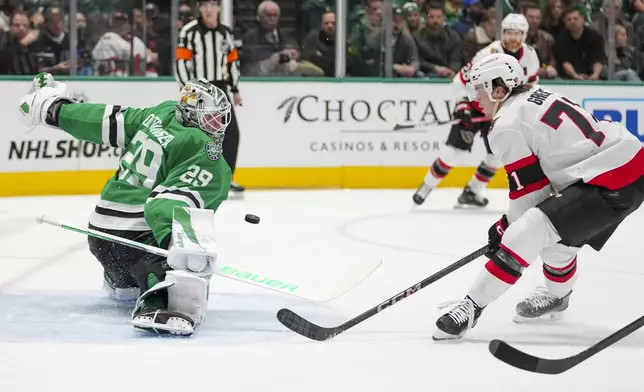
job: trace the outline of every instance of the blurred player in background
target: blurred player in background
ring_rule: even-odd
[[[438,328],[434,340],[458,339],[476,324],[484,308],[503,294],[522,276],[523,270],[531,265],[539,256],[543,262],[545,285],[517,305],[515,322],[533,321],[542,317],[557,318],[568,306],[577,272],[577,253],[584,244],[599,252],[624,219],[640,207],[644,198],[644,149],[640,141],[619,123],[596,119],[593,115],[563,95],[523,83],[524,68],[512,55],[494,54],[479,60],[472,68],[468,85],[468,98],[482,107],[484,115],[494,119],[493,126],[488,133],[489,146],[504,166],[508,176],[510,205],[507,213],[488,230],[488,262],[469,290],[466,297],[435,322]]]
[[[131,240],[169,250],[167,258],[93,237],[88,238],[90,251],[103,266],[105,287],[111,295],[118,299],[138,298],[131,320],[135,327],[154,332],[190,335],[205,320],[209,281],[213,273],[216,256],[214,233],[214,212],[227,197],[231,179],[231,170],[222,157],[222,146],[225,130],[231,119],[231,105],[225,92],[204,80],[189,80],[180,92],[178,101],[166,101],[154,107],[139,109],[127,108],[117,105],[78,103],[73,100],[65,85],[55,81],[50,74],[41,73],[34,79],[32,91],[22,99],[20,109],[31,126],[45,125],[65,131],[77,139],[124,149],[117,172],[107,182],[89,222],[89,228]]]
[[[519,62],[529,83],[536,83],[540,63],[535,50],[525,43],[529,26],[524,16],[520,14],[509,14],[502,20],[502,29],[503,39],[495,41],[478,52],[472,61],[462,68],[454,79],[454,84],[457,91],[457,96],[462,97],[456,104],[453,116],[458,122],[452,125],[445,147],[438,158],[434,162],[427,173],[423,182],[413,196],[414,204],[422,205],[431,191],[437,186],[453,167],[461,163],[466,155],[471,152],[476,134],[480,132],[483,138],[487,132],[491,123],[477,104],[468,100],[466,96],[465,84],[468,80],[471,64],[490,54],[497,53],[505,53],[516,58]],[[457,206],[485,207],[488,203],[488,199],[482,196],[482,192],[501,166],[486,144],[487,155],[477,168],[476,172],[459,197]]]

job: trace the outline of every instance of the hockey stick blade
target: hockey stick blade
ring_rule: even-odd
[[[493,356],[511,366],[527,371],[542,374],[560,374],[576,366],[605,349],[644,326],[644,315],[638,319],[607,337],[594,345],[579,353],[569,357],[558,359],[549,359],[537,357],[519,350],[500,340],[496,339],[491,341],[489,345],[489,350]]]
[[[395,131],[407,129],[411,129],[421,127],[434,126],[452,124],[457,122],[461,120],[456,119],[445,121],[440,120],[436,119],[434,122],[428,123],[430,122],[425,122],[414,124],[396,124],[393,130]],[[492,120],[486,117],[479,117],[477,118],[473,118],[469,121],[472,123],[488,122]]]
[[[332,338],[342,333],[408,297],[447,275],[477,259],[487,251],[487,245],[484,246],[438,272],[434,274],[372,308],[340,325],[335,327],[323,327],[313,323],[305,319],[289,309],[281,309],[277,314],[277,319],[287,328],[296,333],[313,340],[320,341],[324,341]]]

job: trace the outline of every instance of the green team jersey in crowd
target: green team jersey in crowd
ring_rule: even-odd
[[[77,139],[95,143],[124,148],[117,172],[106,184],[94,212],[90,218],[90,224],[99,228],[112,230],[151,231],[159,245],[171,231],[174,206],[216,210],[227,197],[231,181],[231,170],[221,154],[221,141],[215,141],[200,129],[183,126],[175,117],[176,101],[166,101],[155,107],[141,109],[125,108],[115,105],[75,103],[62,106],[59,115],[59,127]]]

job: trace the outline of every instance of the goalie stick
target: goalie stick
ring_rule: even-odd
[[[437,119],[433,122],[422,122],[414,124],[395,124],[393,131],[395,131],[407,129],[411,129],[421,127],[450,124],[460,120],[456,120],[442,121]],[[477,123],[491,121],[488,117],[480,117],[478,118],[472,118],[471,121],[473,123]]]
[[[500,340],[496,339],[491,341],[489,345],[489,349],[493,356],[511,366],[527,371],[542,374],[560,374],[578,365],[591,357],[607,348],[644,326],[644,315],[636,320],[585,350],[575,355],[569,357],[558,359],[549,359],[537,357],[519,350]]]
[[[260,273],[256,271],[252,272],[242,266],[231,264],[224,264],[215,268],[214,274],[220,276],[292,296],[309,301],[320,302],[327,302],[340,296],[350,290],[361,282],[383,263],[380,258],[362,258],[354,263],[350,260],[344,261],[352,267],[350,271],[342,273],[344,280],[339,279],[337,285],[325,285],[321,290],[296,284],[288,280],[281,280],[275,277]],[[80,226],[62,223],[51,218],[43,216],[37,218],[37,223],[44,223],[82,234],[108,241],[117,243],[164,257],[168,257],[168,250]]]
[[[487,245],[475,251],[447,267],[388,299],[376,306],[338,326],[334,327],[322,327],[310,322],[288,309],[282,309],[278,311],[277,316],[278,320],[286,327],[296,333],[313,340],[324,341],[332,338],[344,332],[358,324],[372,317],[389,307],[419,291],[434,282],[462,267],[475,260],[487,251]]]

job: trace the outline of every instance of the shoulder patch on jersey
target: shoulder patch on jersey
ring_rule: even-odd
[[[220,159],[222,150],[220,143],[218,143],[214,141],[210,141],[206,143],[205,147],[206,153],[209,159],[215,161]]]
[[[491,48],[490,53],[490,54],[499,53],[499,49],[498,51],[496,48]]]

